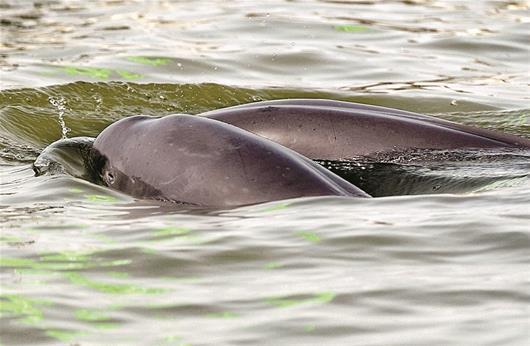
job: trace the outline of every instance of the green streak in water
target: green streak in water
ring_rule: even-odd
[[[91,321],[89,322],[108,320],[109,318],[108,316],[101,312],[96,310],[90,309],[79,309],[75,311],[75,316],[78,320],[85,321]]]
[[[32,267],[38,262],[36,262],[30,259],[9,258],[4,257],[0,257],[0,267],[14,267],[18,268],[25,267]]]
[[[70,75],[79,76],[87,76],[96,79],[108,79],[112,73],[111,69],[104,68],[86,67],[82,67],[67,66],[60,68],[60,70]]]
[[[125,284],[105,283],[92,280],[78,273],[73,272],[69,272],[64,274],[66,278],[70,280],[71,283],[82,286],[90,288],[100,292],[111,294],[160,294],[168,291],[167,289],[153,288],[144,288],[129,284]]]
[[[129,277],[129,273],[125,272],[111,271],[112,272],[107,272],[108,275],[112,277],[119,278],[125,278]]]
[[[107,235],[103,234],[95,234],[97,235],[93,235],[93,238],[101,241],[105,243],[116,243],[116,241]]]
[[[168,343],[180,341],[182,338],[182,337],[174,335],[170,335],[172,336],[168,336],[164,337],[164,341]]]
[[[199,245],[204,243],[207,241],[198,235],[190,234],[192,229],[185,227],[180,227],[168,226],[166,227],[159,228],[154,231],[152,241],[158,241],[157,237],[158,238],[166,237],[177,236],[179,240],[183,240],[195,245]],[[146,253],[156,253],[156,250],[149,248],[144,248],[142,251]]]
[[[114,73],[125,79],[131,80],[138,79],[143,77],[144,75],[124,70],[115,70],[106,68],[90,67],[84,67],[66,66],[59,69],[59,70],[67,74],[75,76],[82,76],[89,77],[95,79],[101,79],[105,80],[110,78],[112,75]]]
[[[153,235],[157,237],[175,235],[183,235],[187,234],[191,232],[191,228],[181,227],[177,227],[170,226],[166,227],[160,228],[155,231]]]
[[[100,311],[93,309],[79,309],[75,311],[75,316],[78,320],[86,322],[90,322],[90,325],[99,329],[111,329],[119,327],[119,324],[110,322],[104,322],[110,319],[110,317],[104,313]]]
[[[319,243],[321,240],[320,236],[314,232],[306,231],[299,231],[295,233],[296,235],[301,237],[306,240],[313,243]]]
[[[124,78],[125,79],[132,80],[141,78],[144,76],[141,74],[135,73],[124,70],[115,70],[116,73],[120,75],[120,77]]]
[[[224,312],[220,312],[208,313],[207,315],[208,317],[217,318],[221,318],[226,319],[235,318],[241,316],[237,313],[228,311],[222,311]]]
[[[283,308],[304,304],[313,303],[322,304],[330,302],[335,298],[335,294],[331,292],[324,292],[316,294],[310,298],[302,299],[278,298],[279,297],[266,299],[266,303],[273,306]]]
[[[283,267],[284,265],[278,262],[270,262],[265,265],[266,270],[267,269],[277,269]]]
[[[20,295],[0,295],[1,300],[0,301],[0,317],[2,317],[5,313],[9,313],[17,315],[21,317],[25,316],[21,321],[25,323],[34,325],[42,321],[43,317],[43,312],[34,305],[51,305],[51,302],[40,300],[29,299]]]
[[[98,267],[117,266],[128,265],[132,261],[127,259],[108,261],[98,261],[97,259],[91,258],[89,254],[85,253],[64,252],[64,253],[42,256],[39,261],[32,260],[32,259],[0,257],[0,267],[13,267],[18,269],[25,268],[36,270],[49,271],[83,269]]]
[[[102,195],[95,194],[91,194],[89,195],[84,195],[84,196],[88,201],[96,203],[114,203],[118,201],[118,199],[112,196]]]
[[[47,335],[63,342],[69,342],[73,340],[77,337],[86,334],[84,333],[85,332],[54,329],[51,329],[46,331],[46,335]]]
[[[310,325],[308,325],[304,326],[304,331],[309,332],[311,332],[315,330],[316,328],[316,326],[312,324]]]
[[[355,33],[364,32],[368,30],[369,30],[369,28],[365,26],[359,25],[346,24],[342,25],[335,25],[334,28],[335,30],[345,32]]]
[[[23,240],[23,238],[16,236],[7,235],[3,235],[1,236],[0,237],[0,242],[9,242],[7,243],[14,242],[22,242]]]
[[[145,247],[141,249],[142,252],[146,254],[157,254],[159,251],[157,249]]]
[[[91,324],[98,329],[114,329],[120,327],[120,325],[116,323],[106,322],[99,322]]]
[[[331,302],[334,298],[335,298],[336,294],[332,292],[321,292],[323,293],[316,294],[312,301],[317,302],[322,304]]]
[[[192,346],[190,345],[192,344],[180,342],[182,341],[182,337],[174,335],[172,335],[164,337],[164,342],[167,344],[171,344],[177,346]]]
[[[302,299],[297,299],[277,298],[270,298],[266,300],[266,303],[273,306],[283,308],[301,304],[306,303],[306,300]]]
[[[290,205],[287,203],[280,203],[269,207],[262,210],[264,212],[270,212],[284,209],[288,207]]]
[[[147,56],[130,56],[126,58],[128,60],[136,63],[153,66],[157,66],[164,65],[168,64],[171,60],[167,58],[145,57]]]
[[[203,244],[207,242],[207,241],[208,240],[203,237],[195,235],[186,235],[181,238],[181,239],[186,241],[194,245],[199,245]]]
[[[40,259],[44,261],[56,261],[77,262],[85,262],[89,260],[90,258],[91,253],[87,253],[77,252],[69,251],[71,252],[63,252],[49,255],[41,256]]]
[[[43,275],[48,277],[49,278],[55,274],[56,274],[54,271],[37,269],[18,268],[13,271],[17,274],[24,275]]]

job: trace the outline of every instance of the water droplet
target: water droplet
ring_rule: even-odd
[[[64,115],[66,108],[66,102],[64,98],[62,97],[54,97],[50,96],[48,99],[49,103],[53,106],[58,110],[58,116],[62,134],[61,139],[67,139],[67,133],[71,130],[65,125]]]

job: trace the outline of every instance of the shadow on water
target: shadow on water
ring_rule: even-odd
[[[456,151],[418,150],[405,152],[380,154],[373,157],[360,157],[352,161],[319,161],[320,164],[375,197],[407,195],[451,193],[466,193],[500,187],[516,186],[528,179],[530,168],[530,155],[529,151],[513,150],[500,150],[462,150]]]

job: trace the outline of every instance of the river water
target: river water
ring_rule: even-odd
[[[378,199],[336,198],[304,198],[224,210],[185,209],[139,200],[67,175],[34,176],[30,165],[42,149],[60,137],[95,136],[107,125],[130,114],[196,113],[231,105],[287,97],[329,98],[387,106],[530,137],[529,78],[529,1],[419,0],[387,1],[272,1],[0,0],[0,285],[0,345],[526,345],[530,337],[530,152],[521,151],[474,152],[455,155],[440,152],[429,160],[411,155],[354,165],[352,172]]]

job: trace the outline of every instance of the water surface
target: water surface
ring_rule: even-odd
[[[530,152],[518,151],[411,154],[363,161],[348,167],[322,162],[331,169],[348,169],[353,178],[382,197],[372,199],[304,198],[226,210],[188,209],[141,200],[63,174],[35,177],[30,165],[45,146],[64,136],[95,136],[111,123],[128,115],[194,114],[230,105],[288,97],[329,98],[380,105],[419,112],[464,123],[530,137],[528,22],[528,1],[269,1],[261,3],[246,1],[25,1],[1,0],[0,5],[0,305],[0,344],[5,345],[408,345],[524,345],[530,337],[529,273],[530,223]]]

